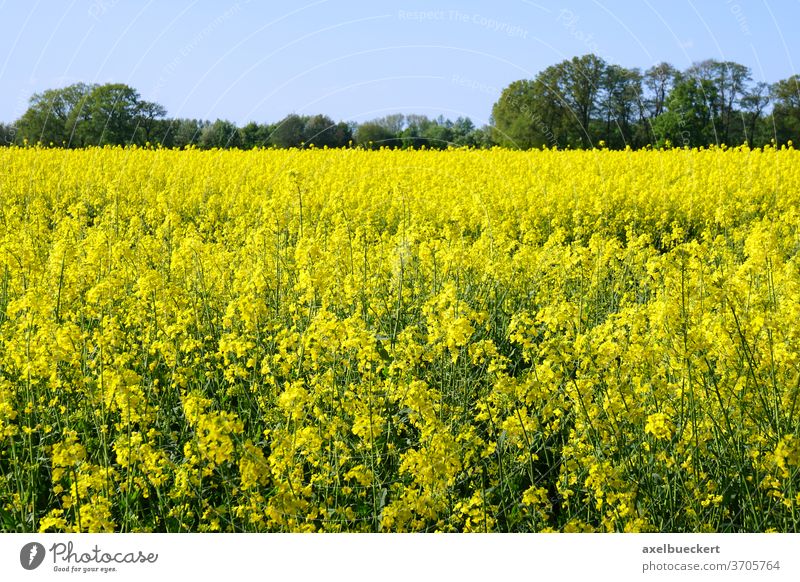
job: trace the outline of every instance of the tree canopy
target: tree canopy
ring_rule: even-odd
[[[16,124],[16,140],[70,147],[80,147],[88,145],[115,145],[142,144],[152,139],[156,123],[166,115],[166,111],[161,105],[143,100],[135,89],[123,84],[90,85],[79,83],[60,89],[52,89],[32,96],[29,107]]]
[[[365,148],[395,147],[440,149],[452,146],[530,148],[644,147],[650,145],[695,146],[748,143],[755,146],[800,140],[800,76],[796,75],[772,84],[754,80],[748,67],[731,61],[703,60],[681,71],[668,63],[659,63],[644,71],[609,63],[593,54],[570,58],[543,70],[533,78],[510,82],[492,108],[491,124],[479,128],[468,118],[449,119],[397,113],[360,123],[336,122],[325,114],[303,115],[292,113],[274,123],[249,122],[240,128],[232,121],[169,118],[163,105],[143,99],[137,90],[125,84],[75,84],[34,94],[25,113],[13,124],[0,124],[0,145],[37,144],[56,147],[159,144],[165,147],[242,148],[360,147]]]
[[[593,54],[566,60],[547,68],[531,79],[515,81],[506,87],[493,108],[493,140],[500,145],[525,149],[533,147],[595,147],[602,144],[612,148],[637,147],[652,145],[700,146],[715,144],[739,144],[764,145],[772,142],[783,143],[798,137],[800,130],[800,91],[797,75],[770,85],[764,82],[753,82],[750,70],[745,66],[734,62],[709,59],[695,63],[682,72],[668,63],[661,63],[643,71],[608,63]]]

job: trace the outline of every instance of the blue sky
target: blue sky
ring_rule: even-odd
[[[612,63],[643,69],[664,60],[682,69],[705,57],[739,62],[750,67],[754,80],[773,82],[799,72],[800,48],[796,27],[800,19],[800,0],[692,0],[623,2],[578,0],[557,2],[519,0],[374,2],[347,0],[301,0],[293,4],[250,0],[0,0],[0,120],[10,122],[22,114],[32,93],[77,82],[123,82],[138,88],[143,98],[164,104],[170,116],[231,120],[238,123],[275,121],[292,112],[304,114],[326,113],[336,120],[362,121],[394,112],[470,117],[479,125],[487,122],[493,104],[503,87],[571,56],[594,52]]]

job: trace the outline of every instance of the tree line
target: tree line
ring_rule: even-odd
[[[533,147],[594,147],[603,144],[612,149],[670,145],[695,147],[716,144],[763,146],[775,142],[781,145],[800,136],[800,76],[796,75],[772,84],[754,82],[749,67],[730,61],[704,60],[681,71],[665,61],[643,71],[608,63],[596,55],[590,54],[563,61],[540,72],[534,79],[517,81],[505,88],[493,109],[493,141],[501,145],[526,149]]]
[[[390,147],[414,147],[445,148],[451,145],[483,147],[489,144],[489,129],[477,129],[467,117],[453,121],[444,118],[430,119],[423,115],[409,115],[395,114],[359,124],[333,121],[328,115],[306,115],[290,114],[278,122],[269,124],[249,123],[241,127],[230,121],[219,119],[213,122],[196,119],[167,118],[166,109],[159,104],[143,100],[135,89],[124,84],[110,84],[96,85],[77,83],[64,88],[47,90],[32,96],[27,111],[13,124],[0,124],[0,145],[41,144],[45,146],[77,148],[95,145],[132,145],[159,144],[166,147],[233,148],[250,149],[256,147],[338,147],[357,146],[369,148]]]
[[[230,121],[169,118],[163,105],[142,99],[137,90],[124,84],[77,84],[32,95],[27,111],[13,124],[0,124],[0,145],[40,143],[45,146],[78,148],[94,145],[161,145],[165,147],[235,148],[274,147],[387,147],[443,149],[450,146],[491,147],[496,145],[524,149],[545,147],[580,148],[604,146],[614,149],[654,146],[700,146],[716,144],[763,146],[771,143],[784,144],[800,138],[800,75],[795,75],[772,84],[754,81],[748,67],[730,61],[704,60],[682,71],[665,62],[644,70],[621,67],[592,54],[565,60],[540,72],[535,78],[516,81],[506,87],[493,107],[490,124],[478,128],[469,118],[448,119],[414,115],[393,114],[362,123],[334,122],[328,115],[289,115],[275,123],[249,123],[241,127]]]

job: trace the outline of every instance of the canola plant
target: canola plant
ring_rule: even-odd
[[[624,151],[332,150],[183,151],[145,148],[44,149],[0,148],[0,530],[5,531],[314,531],[581,531],[797,531],[800,523],[800,154],[792,148],[727,148]]]

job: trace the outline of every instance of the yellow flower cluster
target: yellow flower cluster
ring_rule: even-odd
[[[7,531],[797,531],[800,524],[800,154],[793,149],[720,148],[704,150],[572,151],[217,150],[3,148],[0,157],[0,529]]]

